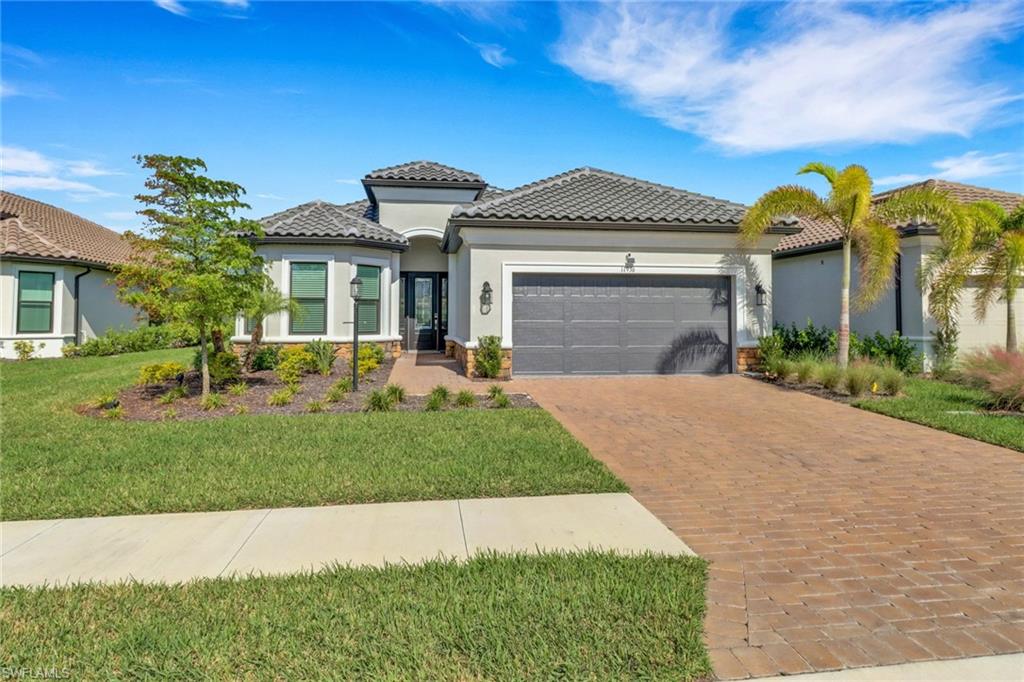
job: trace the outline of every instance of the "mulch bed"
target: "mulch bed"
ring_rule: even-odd
[[[395,360],[387,357],[383,364],[359,380],[359,390],[348,393],[341,401],[332,404],[324,399],[329,388],[340,379],[351,376],[351,369],[346,362],[336,362],[330,375],[324,376],[318,373],[303,375],[299,391],[289,405],[275,406],[267,404],[270,395],[285,387],[273,370],[243,372],[242,381],[249,387],[245,394],[239,396],[231,394],[226,387],[214,387],[213,391],[222,395],[227,404],[223,407],[207,411],[200,407],[201,379],[199,372],[189,371],[185,376],[184,384],[189,394],[168,404],[159,403],[160,397],[177,387],[177,381],[172,381],[157,385],[133,386],[122,390],[117,396],[121,419],[138,421],[197,420],[225,417],[241,413],[256,415],[264,414],[293,415],[310,413],[307,406],[311,401],[321,401],[324,413],[350,413],[364,411],[367,397],[371,392],[387,385]],[[423,411],[429,397],[407,395],[404,400],[393,407],[394,411]],[[538,407],[537,403],[527,394],[508,394],[512,407]],[[485,396],[478,396],[473,408],[459,408],[451,404],[443,410],[472,409],[496,409]],[[108,416],[107,410],[89,404],[78,407],[78,413],[99,417]],[[452,391],[453,401],[456,392]]]
[[[747,372],[743,375],[784,389],[805,393],[844,404],[850,404],[856,401],[889,398],[895,397],[888,395],[866,393],[859,396],[852,396],[848,394],[831,391],[819,385],[813,384],[803,384],[781,380],[762,373]]]

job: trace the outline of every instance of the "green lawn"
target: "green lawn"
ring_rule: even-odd
[[[379,569],[337,568],[312,575],[234,580],[206,580],[178,586],[131,584],[0,590],[0,638],[4,643],[3,668],[65,668],[74,678],[184,679],[522,679],[529,678],[694,680],[710,678],[711,669],[701,637],[705,564],[698,558],[649,556],[625,558],[602,552],[573,555],[481,556],[465,564],[434,562],[420,566]]]
[[[985,394],[981,391],[958,385],[937,381],[921,379],[912,379],[908,382],[905,397],[857,401],[854,405],[863,409],[918,423],[978,440],[1018,450],[1024,451],[1024,416],[995,415],[976,412],[983,408]]]
[[[77,415],[72,407],[98,395],[133,383],[142,364],[191,358],[191,350],[169,350],[102,358],[35,360],[25,363],[4,363],[0,369],[0,407],[3,437],[3,520],[453,498],[620,491],[626,487],[548,414],[540,409],[483,410],[458,412],[275,416],[236,416],[192,422],[118,422]]]

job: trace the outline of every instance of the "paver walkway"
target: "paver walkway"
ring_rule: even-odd
[[[717,675],[727,679],[1024,651],[1024,454],[985,444],[733,375],[720,377],[660,377],[515,380],[510,390],[530,393],[630,485],[633,494],[699,554],[712,561],[706,636]]]
[[[471,380],[462,373],[454,359],[446,357],[443,353],[429,352],[405,352],[396,360],[389,379],[390,383],[398,384],[404,387],[409,395],[427,395],[436,385],[443,385],[454,391],[464,390],[468,389],[478,394],[486,394],[489,384],[485,382]]]
[[[0,583],[4,585],[36,585],[83,581],[114,581],[127,580],[173,582],[224,575],[283,574],[318,568],[326,564],[381,565],[387,563],[418,562],[443,556],[461,559],[485,550],[531,552],[539,550],[572,550],[592,547],[631,553],[649,551],[675,555],[693,554],[677,536],[627,493],[411,502],[338,506],[6,522],[0,524]]]

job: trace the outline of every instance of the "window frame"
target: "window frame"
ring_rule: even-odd
[[[57,297],[56,285],[58,280],[56,272],[48,270],[41,270],[19,269],[17,273],[17,292],[15,302],[16,311],[15,334],[22,335],[36,335],[43,334],[50,335],[54,334],[54,328]],[[50,280],[49,323],[47,330],[31,330],[27,331],[22,329],[22,294],[23,290],[21,280],[23,274],[42,275],[48,276]]]
[[[359,319],[354,320],[354,325],[360,335],[381,335],[382,323],[381,317],[382,311],[382,300],[383,280],[385,269],[381,265],[370,263],[355,263],[357,277],[360,268],[373,268],[377,270],[377,289],[375,302],[376,312],[376,328],[372,331],[365,331],[359,328]],[[360,291],[360,299],[359,304],[369,300],[362,297],[362,291]],[[358,316],[359,305],[354,306]]]
[[[330,285],[330,260],[303,259],[301,260],[288,260],[288,274],[289,296],[297,304],[301,306],[303,301],[323,301],[324,307],[323,325],[320,331],[296,331],[294,327],[296,322],[295,315],[288,315],[288,335],[293,336],[325,336],[329,325]],[[295,265],[322,265],[324,269],[324,298],[297,297],[293,295],[293,274]]]

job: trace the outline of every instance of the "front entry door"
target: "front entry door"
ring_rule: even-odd
[[[405,314],[408,349],[413,350],[443,350],[447,323],[447,273],[405,273],[406,290],[405,301],[406,307]]]

